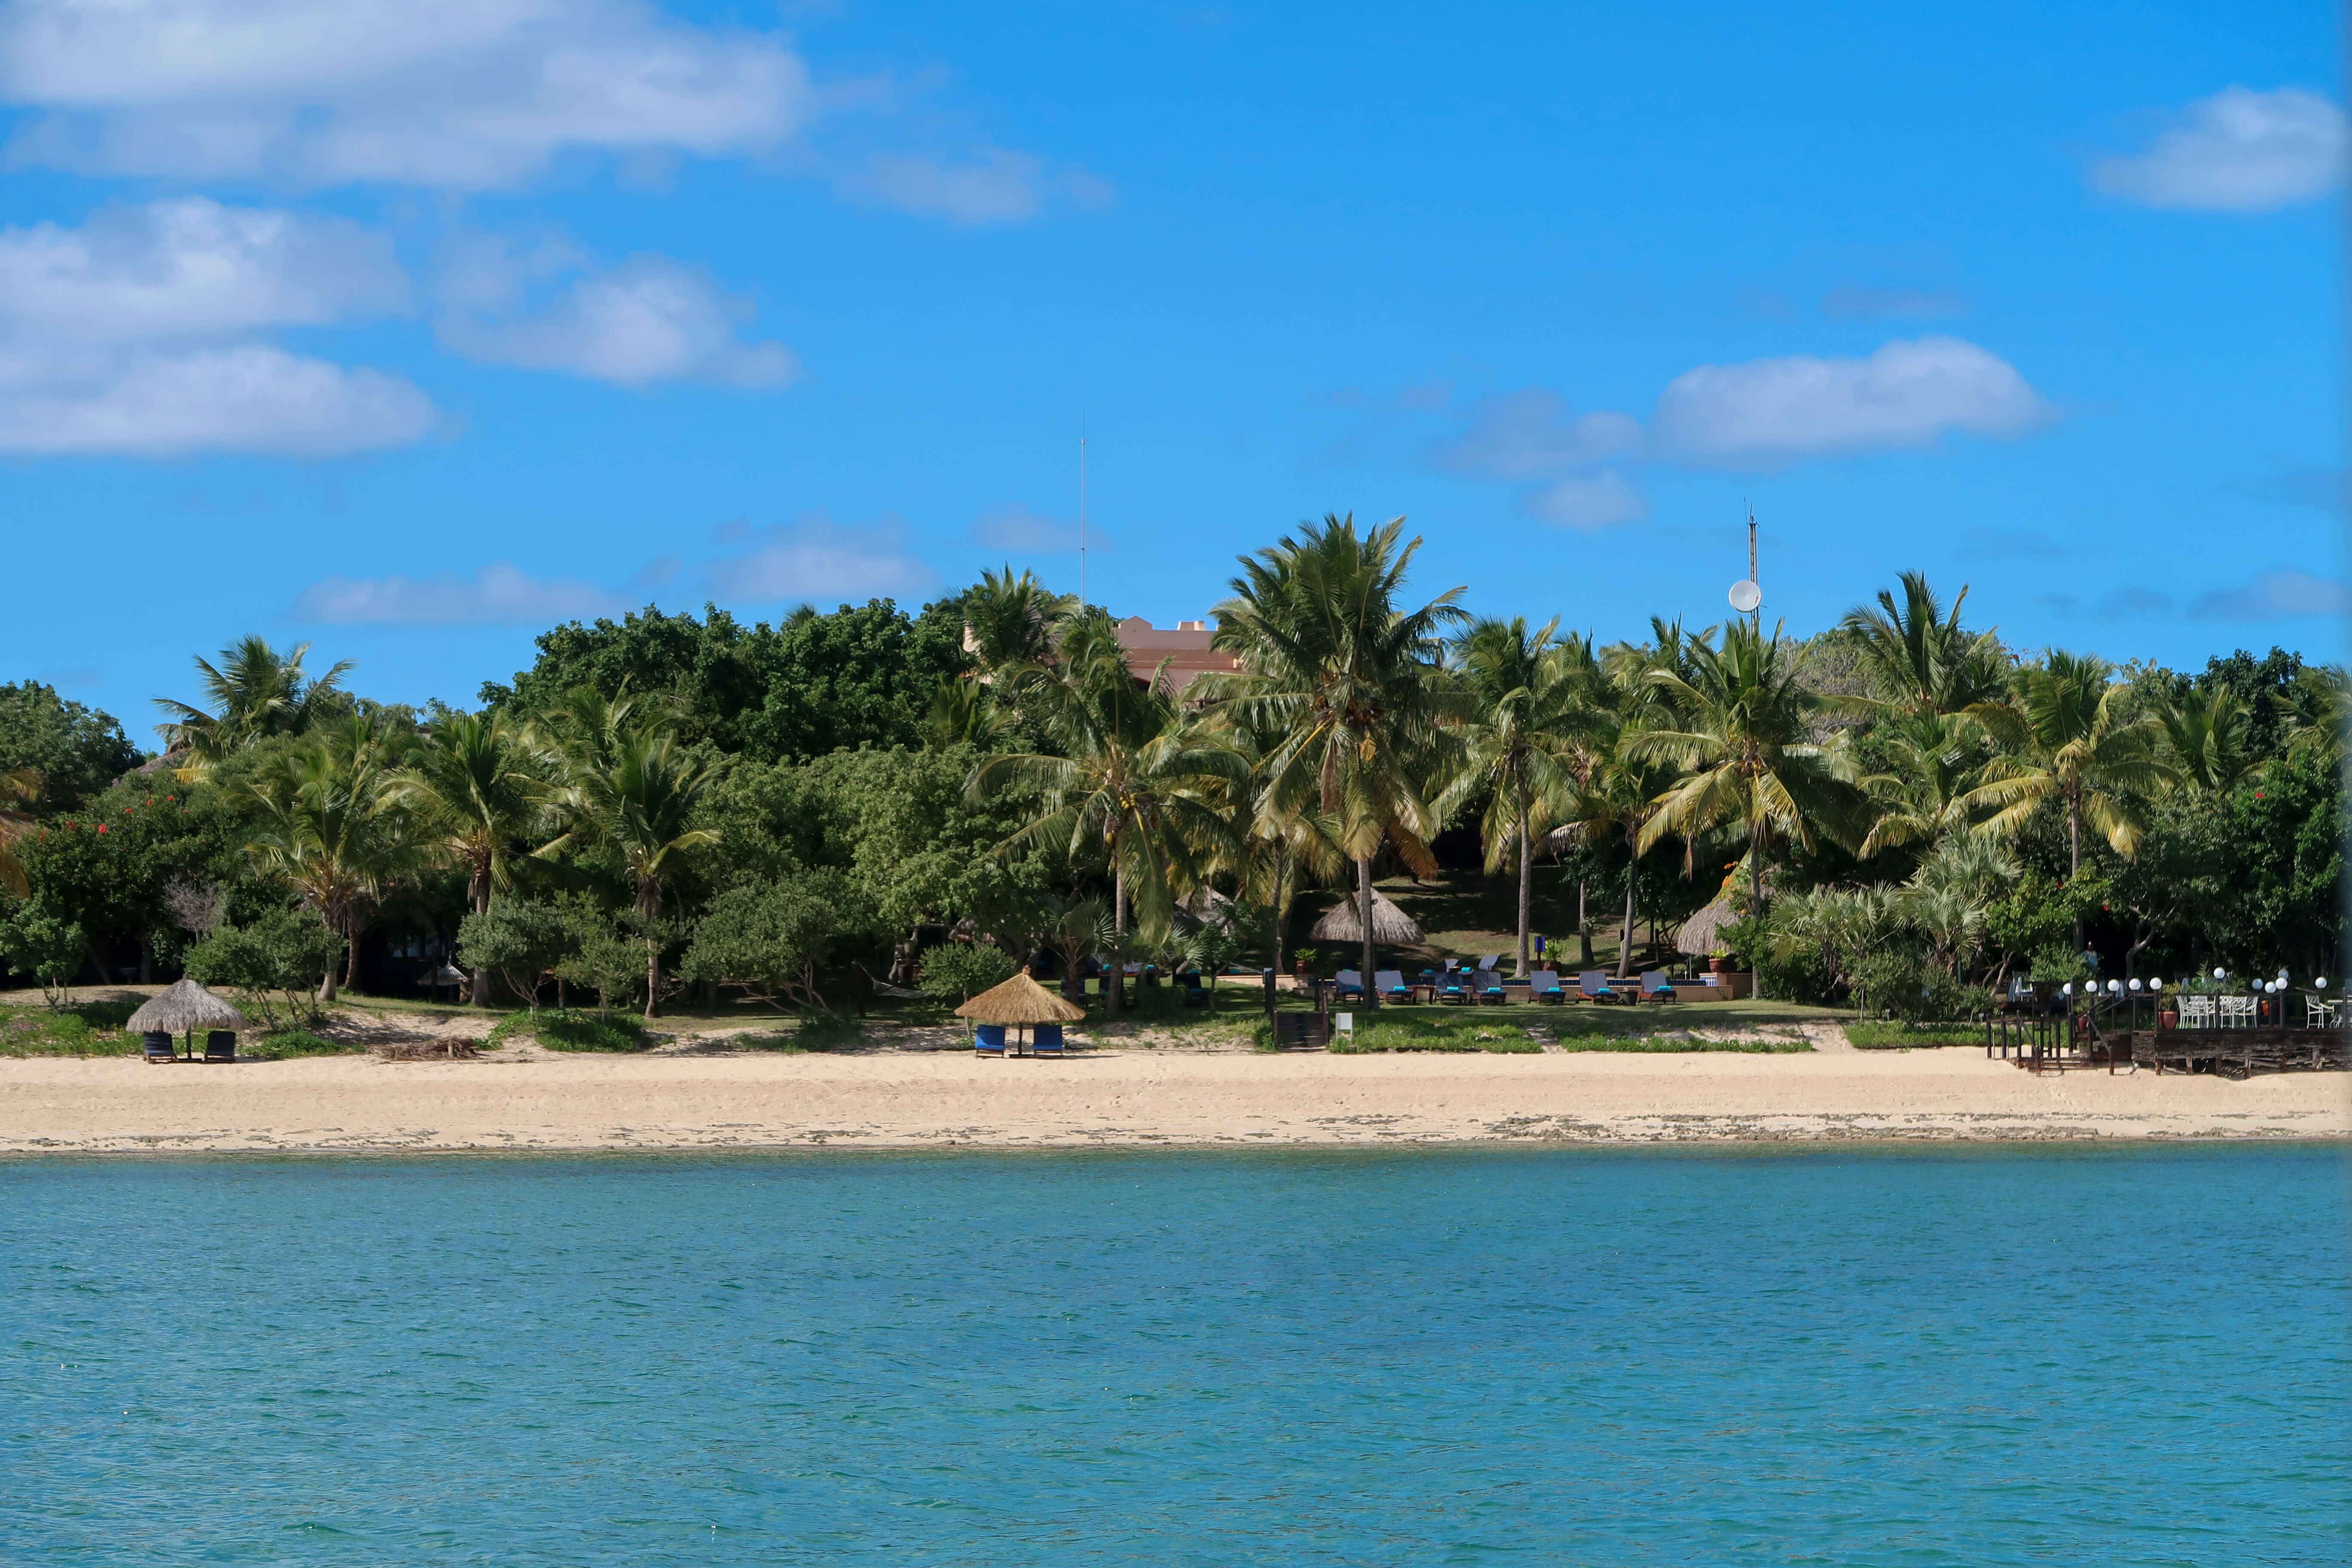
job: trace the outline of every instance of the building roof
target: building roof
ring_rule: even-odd
[[[1203,673],[1237,670],[1239,664],[1229,655],[1210,649],[1212,633],[1205,621],[1180,621],[1175,628],[1157,628],[1142,616],[1130,616],[1117,622],[1116,632],[1131,674],[1140,680],[1150,680],[1164,660],[1172,688],[1179,692]]]

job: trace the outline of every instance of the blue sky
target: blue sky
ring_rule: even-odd
[[[2015,641],[2193,665],[2238,645],[2343,654],[2342,45],[2335,6],[1852,6],[669,5],[608,0],[0,0],[0,456],[17,587],[0,633],[0,679],[44,678],[148,735],[151,696],[189,692],[189,658],[251,630],[359,661],[356,686],[385,699],[459,700],[524,664],[547,624],[650,602],[761,616],[885,593],[914,605],[1005,561],[1076,588],[1076,445],[1088,434],[1091,599],[1165,625],[1207,612],[1242,552],[1325,510],[1406,517],[1425,540],[1419,586],[1467,585],[1469,605],[1628,637],[1654,613],[1714,622],[1744,563],[1745,508],[1761,522],[1768,613],[1808,631],[1915,567]]]

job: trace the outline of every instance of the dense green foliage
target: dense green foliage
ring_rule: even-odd
[[[877,985],[914,984],[951,1003],[1030,963],[1067,984],[1114,960],[1206,972],[1281,959],[1299,892],[1318,887],[1366,904],[1379,878],[1448,866],[1515,884],[1523,969],[1538,878],[1591,894],[1582,920],[1619,925],[1620,968],[1703,907],[1763,994],[1909,1021],[1967,1016],[2009,979],[2343,969],[2345,674],[2280,651],[2232,654],[2194,672],[2005,648],[1914,574],[1811,637],[1741,623],[1694,631],[1666,621],[1625,644],[1466,615],[1457,588],[1414,589],[1415,541],[1334,516],[1242,561],[1213,639],[1238,666],[1181,689],[1132,675],[1110,617],[1008,570],[910,616],[886,601],[747,626],[719,609],[556,626],[511,684],[485,686],[482,711],[416,714],[345,690],[349,670],[249,637],[197,664],[200,701],[166,701],[167,766],[134,774],[120,727],[34,683],[0,687],[0,959],[65,1007],[70,984],[181,970],[248,997],[270,1022],[308,1015],[383,953],[400,985],[451,952],[473,974],[473,999],[560,1000],[546,1037],[635,1049],[644,1038],[615,1009],[654,1016],[681,994],[763,997],[820,1021],[861,1011]],[[1359,1049],[1460,1034],[1460,1025],[1397,1025],[1368,1000]],[[1192,1026],[1173,987],[1111,987],[1103,1002]],[[1325,942],[1326,963],[1377,962],[1370,938]]]

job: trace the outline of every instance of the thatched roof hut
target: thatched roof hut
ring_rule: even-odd
[[[133,1033],[159,1032],[183,1036],[199,1030],[244,1031],[250,1027],[247,1020],[234,1005],[185,976],[137,1009],[126,1026]]]
[[[1003,983],[970,999],[955,1010],[955,1014],[982,1023],[1001,1025],[1024,1025],[1079,1022],[1087,1016],[1084,1008],[1052,994],[1023,970]]]
[[[1423,930],[1376,888],[1372,891],[1372,931],[1374,942],[1392,945],[1416,945],[1426,941]],[[1351,893],[1318,921],[1310,932],[1317,940],[1361,942],[1362,931],[1359,913],[1359,894]]]
[[[1721,930],[1740,918],[1726,900],[1718,898],[1690,916],[1683,924],[1676,937],[1676,947],[1683,953],[1696,957],[1708,957],[1727,953],[1729,950],[1721,940]]]

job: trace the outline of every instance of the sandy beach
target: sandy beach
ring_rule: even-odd
[[[2336,1073],[2228,1079],[2084,1071],[2035,1077],[1969,1048],[1808,1054],[1271,1055],[1139,1049],[1081,1054],[1064,1060],[979,1060],[961,1051],[588,1056],[502,1050],[468,1062],[387,1062],[365,1055],[213,1067],[153,1067],[122,1058],[0,1059],[0,1152],[371,1151],[1325,1145],[1433,1142],[1598,1142],[2340,1138],[2352,1132],[2352,1079]]]

